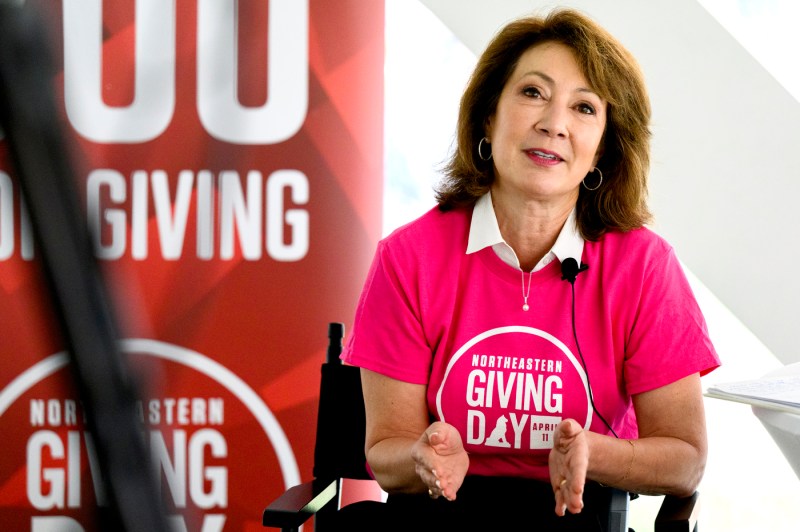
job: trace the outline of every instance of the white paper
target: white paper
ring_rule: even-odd
[[[800,413],[800,375],[789,375],[781,377],[767,377],[759,379],[718,384],[709,388],[705,395],[711,397],[735,401],[787,411]]]

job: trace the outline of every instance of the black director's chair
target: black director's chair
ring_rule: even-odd
[[[343,479],[369,479],[364,451],[365,431],[365,415],[359,368],[343,365],[340,360],[344,327],[341,323],[331,323],[329,327],[329,344],[326,361],[321,367],[321,381],[313,473],[314,480],[294,486],[268,505],[263,512],[262,523],[265,527],[281,528],[285,532],[295,531],[313,515],[315,532],[339,532],[330,522],[339,508],[338,502]],[[654,532],[697,532],[698,492],[689,498],[665,497],[655,521]],[[611,495],[608,532],[628,532],[628,513],[631,496],[626,492],[614,488]],[[375,524],[375,530],[381,530],[381,524]]]

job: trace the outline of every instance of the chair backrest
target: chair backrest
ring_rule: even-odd
[[[326,362],[322,366],[319,405],[313,474],[315,478],[326,479],[346,478],[357,479],[369,479],[364,451],[365,437],[365,418],[364,405],[359,368],[342,364],[339,356],[342,350],[342,340],[344,336],[344,325],[340,323],[330,323],[328,329],[329,343]]]

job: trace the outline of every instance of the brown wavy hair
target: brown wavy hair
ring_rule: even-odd
[[[581,187],[577,203],[578,228],[585,239],[594,241],[611,229],[626,231],[640,227],[650,221],[651,215],[646,203],[650,153],[650,105],[642,73],[636,60],[613,36],[585,15],[570,9],[558,9],[544,16],[530,16],[513,21],[499,31],[480,57],[460,102],[455,150],[444,169],[444,177],[437,187],[436,196],[440,210],[471,205],[481,196],[488,192],[495,178],[493,162],[480,160],[477,147],[483,137],[488,119],[495,113],[500,95],[522,54],[533,46],[546,42],[559,42],[571,48],[584,75],[592,88],[608,105],[606,128],[601,142],[602,154],[597,164],[603,175],[602,187],[591,192]]]

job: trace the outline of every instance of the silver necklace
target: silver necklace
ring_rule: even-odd
[[[533,270],[530,271],[528,278],[528,283],[526,289],[525,280],[525,272],[521,270],[522,286],[522,292],[523,300],[522,311],[529,311],[528,299],[531,287]]]

